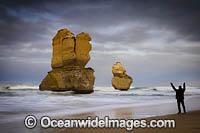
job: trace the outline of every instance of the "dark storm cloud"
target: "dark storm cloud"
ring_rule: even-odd
[[[0,44],[3,45],[15,45],[19,43],[21,44],[22,43],[28,42],[30,41],[39,39],[43,37],[48,33],[48,30],[45,25],[48,25],[47,20],[43,19],[41,19],[35,22],[34,21],[26,20],[18,16],[14,16],[13,14],[9,13],[8,12],[9,9],[1,8],[1,14],[0,24],[0,39],[1,37]]]
[[[199,38],[200,28],[199,24],[200,22],[200,2],[197,0],[188,1],[186,0],[175,0],[159,1],[161,0],[153,1],[148,1],[140,0],[136,1],[133,0],[129,1],[115,1],[109,2],[105,4],[101,4],[98,8],[91,8],[96,6],[88,3],[84,3],[91,6],[82,6],[82,8],[74,8],[69,12],[62,11],[62,16],[63,22],[73,23],[70,21],[77,20],[72,22],[76,24],[81,24],[89,28],[95,26],[105,27],[111,25],[119,25],[125,22],[135,22],[143,24],[153,28],[157,28],[165,30],[171,30],[175,32],[181,36],[178,37],[188,40],[195,41],[199,41],[200,37]],[[100,3],[96,3],[97,6]]]
[[[5,23],[9,24],[5,25],[0,24],[6,29],[13,29],[13,35],[17,35],[16,31],[25,31],[30,28],[28,32],[33,31],[34,36],[38,35],[37,32],[41,32],[45,33],[47,28],[46,24],[52,24],[48,19],[44,20],[43,16],[48,14],[52,15],[52,19],[54,17],[59,19],[58,22],[64,25],[68,25],[72,24],[81,25],[82,29],[85,28],[89,29],[89,32],[96,32],[96,27],[104,28],[111,25],[117,26],[125,22],[137,22],[152,27],[161,29],[172,30],[181,36],[176,36],[178,37],[193,41],[199,41],[200,37],[200,2],[197,0],[168,0],[164,1],[156,0],[117,0],[113,1],[91,0],[81,1],[83,0],[77,0],[73,1],[71,0],[63,1],[65,0],[53,1],[49,0],[43,1],[31,0],[27,1],[23,0],[16,1],[14,0],[10,1],[6,0],[1,2],[1,17]],[[14,10],[17,14],[23,11],[30,12],[29,14],[30,18],[35,16],[31,16],[32,14],[37,13],[39,20],[35,22],[29,22],[25,23],[22,18],[28,16],[13,16],[7,12],[10,10]],[[8,40],[5,36],[10,36],[2,31],[4,34],[3,39]],[[17,29],[16,26],[24,26]]]

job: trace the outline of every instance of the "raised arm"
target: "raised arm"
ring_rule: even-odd
[[[174,86],[172,82],[171,85],[175,92],[177,90]]]
[[[183,90],[185,91],[186,90],[186,86],[184,81],[183,86]]]

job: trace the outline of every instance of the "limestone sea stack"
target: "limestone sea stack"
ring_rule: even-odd
[[[52,69],[43,80],[40,85],[39,88],[41,90],[62,91],[67,91],[72,90],[78,93],[89,93],[93,92],[93,87],[95,79],[94,74],[94,70],[91,68],[85,68],[85,64],[86,65],[90,59],[89,51],[90,52],[92,48],[92,47],[89,41],[91,41],[91,36],[90,38],[89,34],[85,33],[84,32],[80,33],[75,37],[73,33],[66,29],[60,29],[56,35],[53,39],[53,44],[52,42],[53,50],[51,65]]]
[[[115,62],[117,63],[113,65],[112,68],[112,72],[114,76],[112,79],[112,85],[115,89],[122,90],[127,90],[129,89],[131,84],[133,81],[133,79],[129,76],[127,74],[125,69],[120,62]]]

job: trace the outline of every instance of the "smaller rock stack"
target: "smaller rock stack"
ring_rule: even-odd
[[[112,85],[115,89],[122,90],[127,90],[129,89],[131,84],[133,80],[131,77],[126,74],[126,71],[120,62],[115,62],[117,63],[113,65],[112,68],[112,72],[114,76],[112,79]]]

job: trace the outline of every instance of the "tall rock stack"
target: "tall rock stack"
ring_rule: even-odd
[[[92,39],[91,38],[88,34],[83,32],[79,34],[75,38],[73,33],[66,29],[60,29],[56,35],[53,39],[53,54],[51,63],[52,69],[52,71],[48,72],[47,76],[44,78],[39,87],[40,90],[62,91],[67,91],[72,90],[78,93],[89,93],[93,92],[93,87],[95,79],[94,74],[94,70],[91,68],[85,68],[85,64],[86,65],[90,59],[89,51],[90,52],[92,48],[92,47],[90,43],[88,42]]]
[[[117,63],[113,65],[112,68],[112,72],[114,76],[112,79],[112,85],[115,89],[122,90],[127,90],[129,89],[131,84],[133,81],[133,79],[129,76],[127,74],[125,69],[120,62],[115,62]]]

